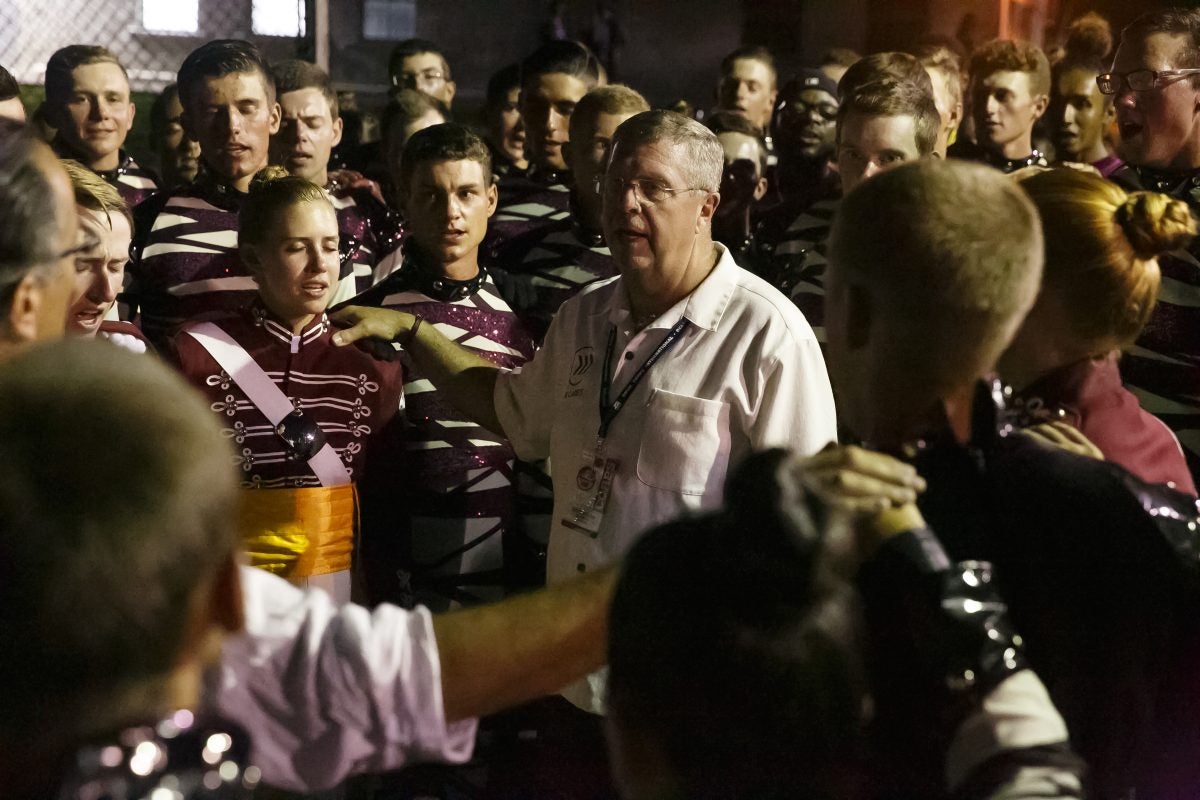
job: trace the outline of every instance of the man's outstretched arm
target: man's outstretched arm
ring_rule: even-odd
[[[209,677],[205,707],[246,728],[254,741],[252,759],[268,784],[306,793],[330,788],[352,774],[393,770],[413,761],[460,762],[470,757],[475,737],[474,717],[555,692],[606,661],[607,616],[615,579],[614,568],[498,603],[443,615],[382,605],[371,611],[351,603],[338,607],[323,591],[298,589],[279,577],[246,566],[241,570],[247,630],[224,643],[220,666]]]
[[[558,585],[496,603],[433,616],[433,625],[441,666],[444,713],[448,722],[486,715],[553,692],[606,663],[608,610],[618,570],[612,567]]]
[[[389,343],[398,339],[430,381],[468,418],[498,435],[506,436],[497,415],[493,398],[499,367],[447,338],[431,323],[417,324],[417,317],[407,312],[357,306],[350,306],[332,314],[332,320],[350,327],[334,334],[335,345],[346,346],[363,339],[374,339]]]

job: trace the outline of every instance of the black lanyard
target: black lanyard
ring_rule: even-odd
[[[617,331],[615,326],[610,329],[601,381],[599,407],[601,420],[598,437],[603,440],[607,435],[608,429],[645,375],[653,366],[679,339],[688,324],[686,317],[681,317],[657,348],[637,370],[615,400],[610,406],[611,377],[612,369],[611,363],[615,347]]]

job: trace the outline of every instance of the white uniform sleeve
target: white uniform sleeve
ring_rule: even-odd
[[[828,443],[837,441],[837,424],[832,390],[820,348],[815,339],[809,338],[790,343],[786,351],[778,355],[766,380],[758,411],[750,427],[749,434],[751,447],[756,450],[778,447],[788,448],[802,455],[813,455]]]
[[[978,709],[961,723],[949,747],[946,758],[946,783],[954,797],[985,797],[989,800],[1054,800],[1083,797],[1080,762],[1070,751],[1066,725],[1037,675],[1032,670],[1022,670],[1006,678],[987,695]],[[979,773],[989,774],[986,782],[975,779]]]
[[[471,720],[447,726],[443,710],[440,663],[429,610],[421,607],[411,612],[386,604],[372,611],[350,604],[338,607],[320,590],[301,590],[264,571],[244,566],[242,574],[247,631],[225,643],[220,666],[211,678],[205,701],[218,714],[245,727],[253,741],[252,759],[267,783],[292,791],[315,791],[335,786],[350,774],[394,770],[412,760],[460,763],[471,757],[477,721]]]

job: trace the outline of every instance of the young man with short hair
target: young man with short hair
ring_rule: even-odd
[[[972,54],[970,65],[970,94],[976,142],[960,141],[948,152],[951,157],[984,162],[1008,173],[1027,166],[1047,166],[1048,162],[1044,154],[1033,147],[1033,127],[1047,109],[1051,87],[1050,65],[1043,51],[1032,43],[1006,40],[996,40],[982,46]]]
[[[906,162],[935,156],[940,120],[933,98],[926,85],[888,79],[862,84],[842,98],[837,121],[837,164],[843,187],[847,194],[873,175]],[[803,312],[821,341],[825,341],[824,319],[825,283],[828,243],[833,219],[840,201],[832,200],[816,204],[798,218],[789,231],[790,237],[776,252],[777,284]]]
[[[162,186],[168,190],[191,184],[197,177],[200,165],[200,144],[185,132],[182,120],[183,111],[177,84],[171,83],[157,96],[151,108],[151,136],[152,144],[159,157],[159,168]]]
[[[405,421],[401,435],[387,445],[391,458],[376,460],[377,471],[363,486],[363,560],[374,600],[417,600],[439,611],[456,602],[498,597],[511,583],[505,572],[505,548],[511,542],[517,520],[513,482],[514,454],[506,439],[467,420],[404,351]],[[470,351],[502,368],[515,369],[533,356],[534,343],[479,261],[479,249],[498,198],[488,148],[481,138],[462,125],[449,122],[419,131],[407,142],[396,182],[407,229],[407,244],[403,267],[353,302],[414,313]]]
[[[195,184],[160,194],[136,210],[134,246],[127,297],[138,310],[143,331],[154,345],[164,351],[175,328],[198,315],[244,308],[257,296],[257,286],[237,255],[238,210],[255,174],[268,164],[270,136],[279,130],[280,112],[268,63],[254,45],[240,40],[214,40],[193,51],[181,65],[178,84],[185,131],[201,145],[202,168]]]
[[[572,114],[569,140],[563,147],[564,161],[570,166],[574,179],[570,194],[570,215],[516,237],[509,242],[501,259],[484,255],[505,297],[540,344],[560,306],[589,282],[616,275],[616,270],[601,229],[601,200],[596,188],[596,180],[603,174],[616,128],[626,119],[649,108],[649,104],[640,94],[626,86],[614,85],[594,89],[582,98]]]
[[[94,247],[78,254],[75,260],[74,285],[67,317],[67,335],[103,339],[135,352],[146,352],[148,344],[140,330],[132,323],[108,318],[122,286],[132,238],[133,215],[115,188],[100,176],[73,160],[62,160],[62,165],[71,179],[81,229],[97,243]]]
[[[337,97],[327,73],[317,65],[301,60],[289,60],[274,64],[272,70],[281,111],[280,129],[272,138],[272,160],[284,166],[289,172],[326,189],[337,212],[339,227],[343,237],[343,259],[341,281],[333,302],[340,302],[366,290],[399,267],[403,225],[399,214],[382,203],[368,186],[343,186],[332,180],[328,168],[331,150],[341,141],[342,124]]]
[[[767,49],[755,46],[738,48],[722,60],[717,91],[718,101],[717,110],[731,112],[742,116],[765,131],[768,127],[774,110],[777,93],[777,76],[774,59]]]
[[[55,52],[47,62],[45,79],[46,115],[57,130],[54,146],[61,157],[74,159],[95,171],[116,187],[131,208],[157,191],[158,185],[153,174],[139,166],[122,148],[134,121],[136,108],[132,100],[128,74],[115,55],[104,47],[85,45],[71,45]]]
[[[441,49],[432,41],[416,38],[400,41],[393,49],[389,59],[388,70],[390,81],[395,90],[410,88],[426,93],[450,108],[456,91],[456,84],[452,79],[449,63]]]
[[[571,115],[583,96],[604,82],[599,62],[584,45],[570,41],[551,41],[542,46],[522,62],[521,113],[526,132],[525,146],[530,168],[524,176],[509,175],[499,183],[499,207],[492,221],[484,248],[489,257],[503,261],[511,258],[504,253],[505,243],[511,239],[568,217],[570,176],[563,153],[569,138]]]

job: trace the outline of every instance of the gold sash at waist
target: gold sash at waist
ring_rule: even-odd
[[[296,579],[350,570],[354,545],[357,499],[354,484],[340,486],[284,489],[246,489],[242,491],[240,526],[243,544],[252,565],[289,579]]]

